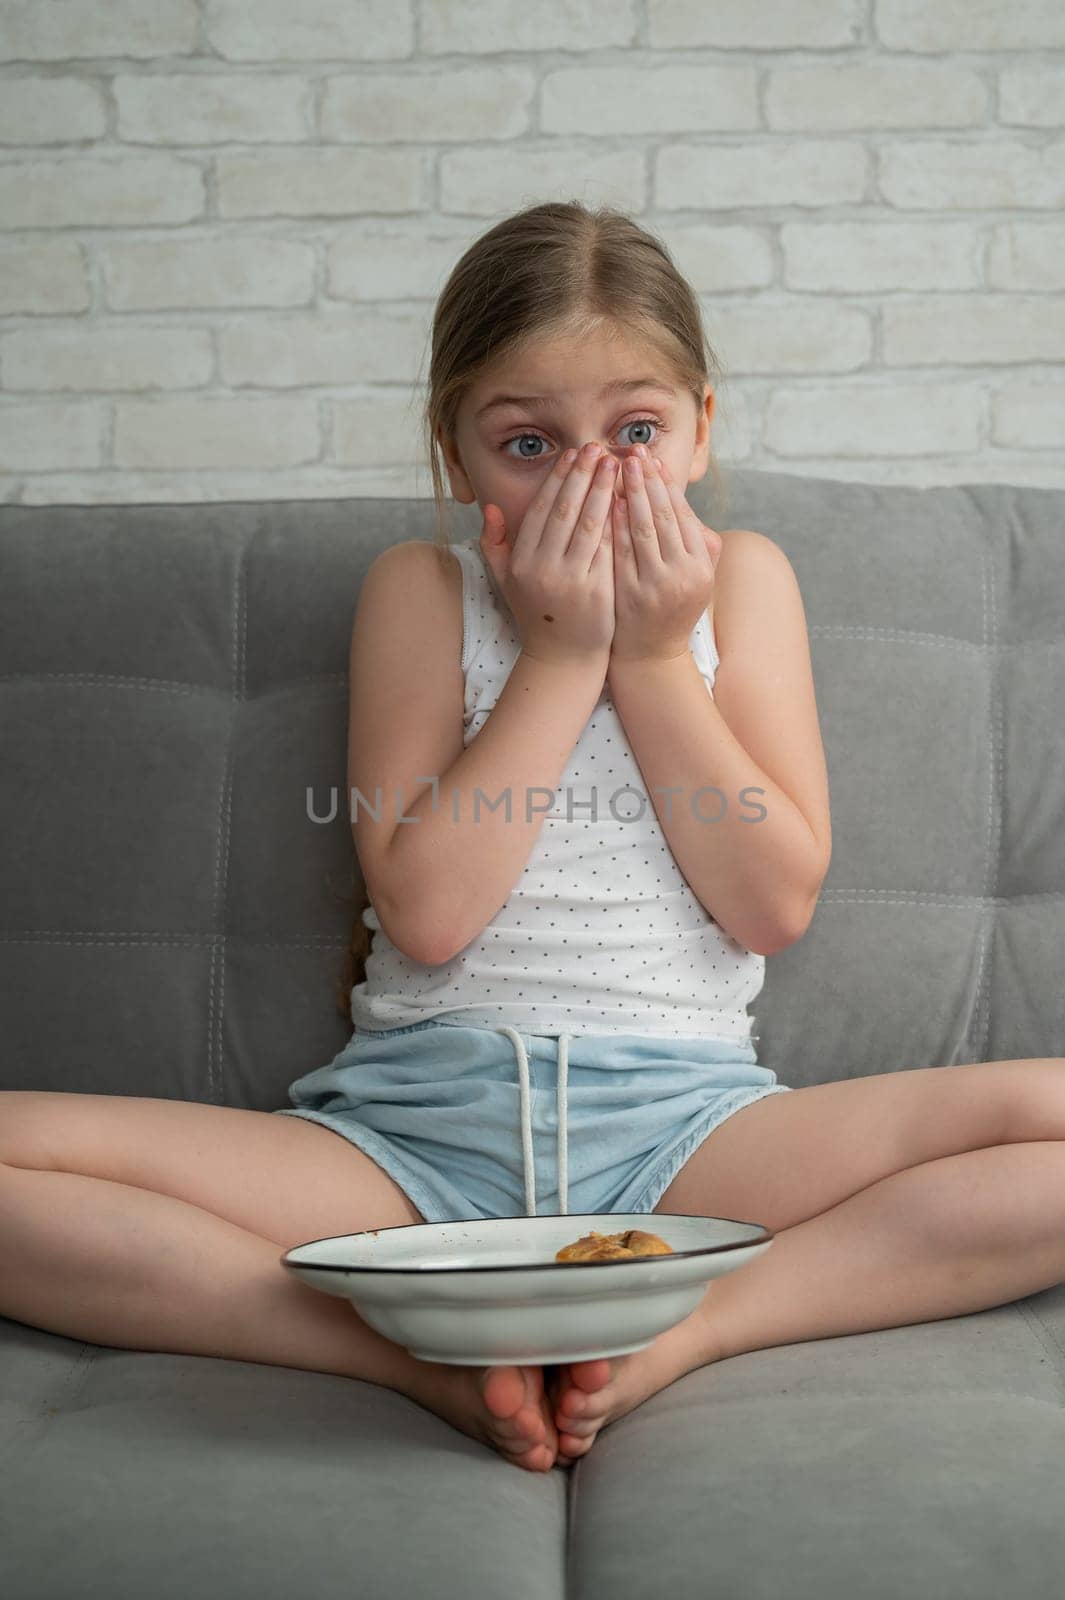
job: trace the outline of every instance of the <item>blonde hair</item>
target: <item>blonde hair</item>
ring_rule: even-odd
[[[698,412],[703,410],[707,383],[716,391],[723,385],[723,369],[705,334],[698,299],[662,242],[627,215],[606,205],[592,210],[577,201],[539,203],[502,220],[473,242],[452,270],[437,301],[432,321],[430,368],[423,416],[424,444],[430,465],[436,516],[435,543],[442,559],[450,546],[451,520],[441,440],[453,446],[461,400],[488,368],[505,364],[531,343],[568,336],[578,339],[604,327],[621,330],[651,347],[692,396]],[[370,902],[364,890],[336,991],[338,1009],[350,1018],[351,988],[363,981],[371,937],[361,918]],[[712,450],[708,461],[715,491],[713,522],[723,519],[728,493]]]

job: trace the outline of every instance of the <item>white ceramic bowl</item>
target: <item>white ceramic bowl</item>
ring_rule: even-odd
[[[316,1240],[292,1248],[280,1258],[283,1265],[312,1287],[351,1301],[362,1321],[419,1359],[461,1365],[552,1364],[628,1354],[643,1348],[695,1311],[712,1279],[737,1269],[766,1251],[775,1235],[759,1224],[692,1215],[605,1213],[537,1216],[407,1225]],[[555,1252],[593,1230],[606,1235],[634,1228],[659,1235],[675,1253],[616,1261],[557,1263]]]

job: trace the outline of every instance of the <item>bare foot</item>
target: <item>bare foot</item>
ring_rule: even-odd
[[[558,1438],[545,1392],[543,1369],[539,1366],[498,1366],[483,1368],[418,1361],[403,1389],[412,1399],[445,1419],[468,1436],[497,1450],[505,1459],[529,1471],[546,1472],[554,1466],[558,1449]]]
[[[688,1372],[721,1358],[707,1330],[706,1319],[697,1312],[655,1339],[650,1346],[628,1355],[559,1365],[549,1373],[547,1400],[558,1431],[558,1465],[565,1467],[589,1452],[601,1428],[621,1417]]]
[[[632,1361],[632,1357],[614,1357],[559,1365],[548,1386],[548,1396],[558,1433],[559,1465],[567,1465],[589,1450],[600,1427],[621,1412],[612,1412],[611,1401],[614,1397],[616,1372],[623,1361]]]

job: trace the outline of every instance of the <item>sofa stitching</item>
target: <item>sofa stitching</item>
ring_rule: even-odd
[[[247,619],[246,594],[246,572],[254,532],[243,543],[236,568],[231,605],[232,629],[232,682],[231,711],[222,779],[218,800],[218,847],[215,860],[214,901],[213,918],[217,932],[212,944],[209,972],[207,1046],[208,1098],[215,1103],[226,1104],[223,1077],[223,1029],[226,965],[228,863],[230,854],[232,811],[232,779],[238,707],[245,698]]]
[[[933,633],[927,631],[868,624],[849,624],[809,623],[808,630],[809,636],[824,639],[870,640],[908,644],[921,644],[930,647],[982,653],[988,648],[986,642],[965,639]]]
[[[1026,894],[991,896],[981,894],[953,893],[943,890],[932,891],[898,888],[837,888],[822,890],[822,897],[827,900],[835,900],[845,903],[869,900],[927,905],[957,906],[993,904],[1003,906],[1029,904],[1059,900],[1065,897],[1065,891],[1056,890],[1036,891]]]
[[[999,668],[998,643],[1000,633],[995,570],[995,546],[987,536],[988,524],[980,506],[981,552],[981,579],[985,603],[984,634],[989,646],[989,775],[988,830],[984,895],[987,910],[984,920],[984,935],[977,978],[977,1002],[972,1060],[986,1060],[991,1026],[991,982],[993,962],[993,945],[996,921],[992,896],[999,883],[1003,816],[1003,738],[1001,726],[1001,684]],[[990,638],[986,623],[990,615]]]
[[[1065,1344],[1059,1338],[1055,1330],[1031,1304],[1031,1297],[1027,1297],[1013,1303],[1013,1308],[1026,1323],[1033,1338],[1052,1360],[1054,1375],[1059,1383],[1059,1402],[1065,1410]]]
[[[992,845],[994,825],[995,779],[994,752],[993,672],[989,669],[987,679],[988,706],[987,719],[987,736],[989,753],[986,822],[984,853],[984,890],[981,896],[981,915],[979,927],[979,947],[974,984],[975,1000],[962,1047],[966,1059],[977,1060],[978,1048],[976,1041],[981,1032],[983,1007],[989,969],[988,954],[992,939],[993,919],[984,909],[984,901],[992,882]],[[980,576],[982,607],[982,634],[985,653],[990,639],[994,639],[994,601],[990,586],[986,542],[980,541]],[[979,517],[983,529],[982,508],[974,503],[973,514]]]

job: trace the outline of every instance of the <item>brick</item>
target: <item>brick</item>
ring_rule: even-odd
[[[955,0],[877,0],[875,15],[876,32],[881,43],[891,49],[934,52],[1011,50],[1065,47],[1065,13],[1058,0],[1011,0],[1007,6],[995,0],[970,0],[964,5]]]
[[[376,60],[407,57],[414,52],[414,24],[411,0],[303,0],[296,6],[290,0],[205,0],[205,30],[210,47],[221,57],[233,60],[270,62],[317,61],[328,64],[343,60]]]
[[[317,460],[321,448],[317,402],[309,398],[224,398],[197,396],[184,399],[116,402],[115,410],[114,465],[129,468],[272,468],[300,465]]]
[[[722,301],[719,316],[712,302],[702,305],[707,334],[722,360],[730,382],[733,374],[844,371],[854,370],[869,363],[873,349],[873,318],[865,311],[836,304],[795,300],[783,305],[762,301],[755,305]]]
[[[119,243],[99,249],[109,308],[122,311],[301,305],[309,304],[314,297],[315,265],[313,245],[298,241],[243,234],[238,236],[195,239],[183,238],[163,243]]]
[[[37,243],[11,244],[0,248],[0,315],[73,313],[88,310],[90,298],[84,251],[76,242],[56,239]]]
[[[715,0],[711,5],[702,0],[647,0],[649,44],[655,49],[690,49],[702,46],[723,49],[766,50],[808,50],[860,44],[864,39],[863,15],[866,8],[862,0],[765,0],[754,6],[747,0]]]
[[[82,403],[4,404],[0,410],[0,470],[12,473],[90,468],[102,463],[105,411],[99,401]]]
[[[343,466],[372,468],[397,466],[413,468],[424,462],[425,454],[421,415],[425,395],[402,390],[381,388],[367,395],[331,401],[333,423],[331,460]]]
[[[998,120],[1001,124],[1040,127],[1062,127],[1065,123],[1065,68],[1061,64],[1044,67],[1022,66],[1003,71],[999,79],[999,103]]]
[[[92,228],[186,222],[203,215],[205,204],[204,174],[196,163],[160,155],[143,158],[128,156],[107,160],[66,156],[58,160],[22,161],[0,164],[0,215],[8,229],[80,226]]]
[[[959,142],[908,140],[885,145],[879,150],[879,186],[884,199],[898,207],[957,211],[968,208],[1059,207],[1065,202],[1065,140],[1035,146],[997,137],[974,138]]]
[[[118,107],[118,130],[120,138],[133,142],[172,145],[188,144],[209,146],[231,142],[287,142],[308,140],[311,132],[310,106],[311,86],[307,79],[275,72],[261,75],[204,74],[117,76],[112,84]]]
[[[818,206],[862,202],[869,184],[870,156],[859,142],[820,140],[789,140],[783,143],[762,137],[739,145],[665,145],[656,154],[654,190],[659,205],[680,209],[712,207],[762,208],[784,205]]]
[[[423,54],[465,55],[557,51],[570,53],[636,46],[639,29],[634,0],[613,0],[607,7],[593,0],[542,0],[532,7],[523,0],[434,0],[434,4],[422,7],[420,49]]]
[[[642,132],[736,131],[760,127],[756,70],[747,66],[656,66],[636,65],[629,67],[585,67],[564,69],[546,74],[541,87],[541,128],[544,133],[630,136]]]
[[[107,111],[102,86],[73,79],[28,76],[20,78],[4,78],[0,105],[0,144],[15,146],[61,144],[104,137],[107,127]]]
[[[226,218],[258,216],[349,216],[363,211],[406,212],[422,206],[423,158],[418,150],[341,150],[317,146],[307,153],[263,153],[252,156],[221,155],[216,158],[219,215]]]
[[[775,390],[769,402],[765,427],[765,443],[778,455],[808,456],[813,453],[849,456],[939,455],[950,452],[976,451],[980,447],[984,407],[983,397],[968,384],[883,385],[875,383]]]
[[[995,445],[1023,449],[1049,449],[1061,457],[1061,441],[1065,431],[1065,383],[1017,382],[1005,386],[994,396],[991,438]]]
[[[530,71],[498,66],[491,69],[454,69],[444,74],[411,73],[392,75],[380,72],[357,78],[325,79],[321,115],[322,137],[328,140],[390,143],[395,141],[432,142],[507,139],[527,133],[537,80]]]
[[[785,285],[794,289],[867,293],[927,288],[958,289],[981,286],[980,261],[983,232],[973,224],[923,221],[898,223],[866,221],[831,223],[784,222],[780,230]]]
[[[851,64],[828,63],[811,67],[791,67],[769,72],[766,85],[766,109],[768,126],[782,130],[967,127],[984,121],[988,107],[988,91],[976,71],[954,65],[881,61]]]
[[[1016,221],[994,227],[987,260],[988,282],[991,286],[1011,290],[1058,291],[1065,290],[1065,225],[1058,223]]]
[[[213,359],[209,332],[187,328],[158,330],[100,327],[69,330],[26,329],[13,332],[0,339],[0,372],[5,390],[68,389],[87,391],[103,391],[195,387],[211,381]]]
[[[196,0],[152,0],[147,6],[143,0],[0,0],[0,61],[34,60],[62,62],[100,57],[151,58],[195,53],[199,18]]]
[[[885,302],[882,308],[882,361],[889,365],[986,364],[1065,360],[1065,302],[1045,296],[973,294]]]
[[[335,386],[378,381],[396,383],[413,380],[426,338],[426,324],[423,316],[340,313],[285,319],[251,319],[219,329],[221,380],[231,386],[250,384],[263,388],[321,385]]]

